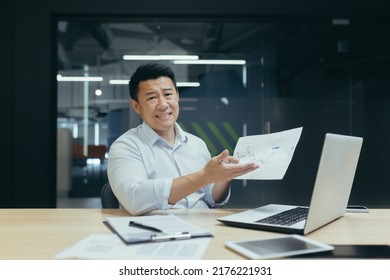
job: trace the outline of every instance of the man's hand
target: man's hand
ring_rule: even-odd
[[[211,183],[224,182],[245,174],[252,171],[256,170],[260,166],[255,163],[239,163],[238,159],[232,156],[231,157],[226,149],[218,155],[212,158],[201,171],[207,184]]]
[[[257,169],[259,165],[255,163],[239,163],[238,159],[232,156],[229,156],[229,151],[225,150],[218,155],[210,159],[205,166],[205,167],[197,172],[191,173],[174,179],[168,201],[170,204],[174,204],[181,199],[196,191],[202,187],[215,182],[213,189],[213,197],[216,202],[220,201],[228,191],[230,182],[232,179]]]

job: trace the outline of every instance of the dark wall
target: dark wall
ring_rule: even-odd
[[[1,124],[0,143],[2,158],[0,166],[1,181],[0,188],[1,189],[0,202],[0,207],[9,207],[13,205],[13,195],[14,191],[13,180],[13,162],[14,158],[13,151],[13,120],[14,112],[13,107],[15,106],[14,99],[14,85],[13,81],[15,73],[14,70],[14,65],[13,52],[15,44],[14,37],[14,19],[15,15],[13,2],[6,2],[0,10],[0,33],[3,38],[0,49],[0,61],[2,67],[0,67],[1,97],[0,110]]]
[[[168,0],[164,1],[146,0],[112,0],[108,2],[101,0],[43,0],[38,2],[25,0],[7,0],[1,4],[1,33],[3,37],[1,43],[1,92],[2,96],[1,109],[2,130],[0,139],[2,150],[0,207],[56,207],[56,108],[55,67],[53,50],[57,41],[52,32],[53,23],[60,15],[75,16],[100,16],[105,15],[135,17],[145,17],[150,16],[158,18],[179,17],[241,16],[249,17],[282,15],[310,15],[346,17],[371,14],[375,16],[386,16],[387,10],[384,3],[377,3],[370,1],[298,0],[294,1],[286,0],[281,1],[269,0],[242,0],[238,2],[230,0],[200,0],[194,1]]]

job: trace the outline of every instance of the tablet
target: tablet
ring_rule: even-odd
[[[269,238],[256,239],[252,240],[233,241],[225,243],[226,247],[250,259],[274,259],[303,254],[307,254],[334,250],[333,246],[326,244],[298,235],[292,234],[294,235],[287,235]]]

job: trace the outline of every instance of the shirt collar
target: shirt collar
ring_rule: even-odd
[[[188,137],[185,134],[185,133],[179,125],[178,123],[175,123],[176,139],[178,139],[180,142],[185,143],[188,141]]]
[[[157,141],[160,139],[164,139],[159,135],[149,126],[144,122],[143,121],[142,128],[142,129],[144,133],[146,141],[151,145],[152,145]],[[185,133],[179,125],[178,123],[175,123],[176,139],[177,140],[183,143],[186,143],[188,140],[187,135],[186,137]]]

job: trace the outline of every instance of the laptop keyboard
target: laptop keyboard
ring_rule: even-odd
[[[284,225],[288,226],[294,224],[303,220],[306,219],[308,212],[308,208],[302,207],[295,207],[297,208],[290,209],[268,217],[257,221],[255,222],[263,223],[279,225]]]

